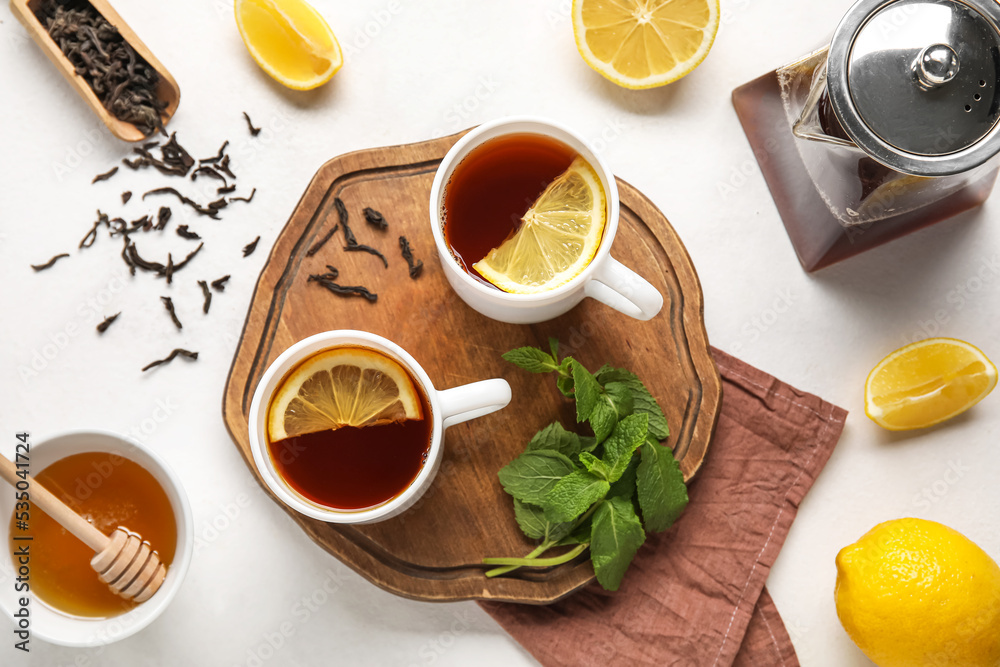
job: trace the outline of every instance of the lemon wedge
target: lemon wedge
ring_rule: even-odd
[[[343,347],[330,349],[310,357],[284,378],[272,398],[268,413],[268,434],[272,443],[287,438],[346,426],[359,426],[424,418],[418,391],[406,370],[394,360],[378,352],[359,347]]]
[[[981,350],[967,342],[949,338],[931,338],[908,345],[893,352],[880,362],[869,374],[865,387],[865,409],[867,416],[884,428],[891,430],[909,430],[932,426],[965,412],[991,392],[997,383],[997,368]]]
[[[572,17],[577,48],[587,64],[603,76],[621,86],[633,89],[651,88],[668,84],[690,73],[705,59],[717,34],[720,17],[719,0],[573,0]]]
[[[235,0],[235,15],[238,28],[249,53],[261,68],[275,80],[292,89],[303,90],[313,89],[329,81],[343,64],[343,55],[336,37],[323,17],[310,5],[302,0]]]
[[[594,257],[600,245],[606,221],[606,198],[598,175],[582,157],[576,157],[567,170],[550,183],[523,217],[521,225],[514,234],[473,266],[480,275],[503,291],[519,294],[533,294],[553,289],[571,280],[582,272]]]

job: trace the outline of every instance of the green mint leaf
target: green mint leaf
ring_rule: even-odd
[[[625,471],[618,480],[611,484],[611,487],[608,493],[608,497],[620,497],[630,499],[636,495],[637,487],[637,471],[640,461],[640,457],[633,455],[631,460]]]
[[[556,371],[559,367],[559,363],[551,356],[540,349],[533,347],[522,347],[510,351],[502,355],[505,360],[527,371],[534,373],[542,373]]]
[[[618,421],[619,415],[610,397],[606,394],[601,395],[589,417],[588,420],[595,434],[595,443],[602,442],[610,435]]]
[[[545,497],[551,492],[560,480],[575,470],[576,466],[568,457],[556,451],[539,450],[524,453],[501,469],[498,474],[499,479],[506,492],[515,498],[527,503],[540,505]]]
[[[572,367],[575,361],[570,357],[565,357],[561,363],[559,369],[560,374],[557,380],[557,387],[563,395],[570,398],[574,398],[574,382],[572,376]]]
[[[599,444],[596,438],[592,436],[579,436],[580,440],[581,447],[581,451],[591,452],[595,450],[598,444]]]
[[[669,528],[680,515],[688,502],[687,491],[681,470],[670,448],[647,441],[643,446],[641,452],[641,461],[637,470],[638,498],[646,529],[655,532],[660,532]]]
[[[608,397],[613,403],[617,412],[618,418],[623,418],[634,413],[634,404],[633,393],[631,389],[627,384],[620,382],[608,382],[604,387]]]
[[[607,481],[586,470],[575,470],[556,482],[543,501],[539,503],[544,510],[545,517],[555,523],[572,521],[585,512],[591,505],[605,497],[610,487]]]
[[[566,430],[560,423],[556,422],[538,432],[527,445],[526,451],[547,450],[558,451],[569,458],[588,449],[589,442],[577,434]]]
[[[611,434],[604,443],[604,452],[603,459],[610,472],[607,478],[609,482],[615,482],[622,476],[631,461],[634,452],[647,439],[647,430],[648,416],[644,414],[633,414],[619,421]]]
[[[592,519],[588,518],[560,540],[557,546],[580,544],[589,544],[591,540],[592,524]]]
[[[626,386],[632,394],[634,411],[649,414],[649,433],[659,441],[665,440],[669,435],[669,427],[665,416],[658,404],[646,387],[641,382],[636,375],[624,369],[611,368],[605,365],[595,376],[598,381],[606,386],[610,383],[620,383]]]
[[[551,355],[554,360],[558,361],[558,349],[559,343],[557,339],[553,337],[549,337],[549,344],[551,352]]]
[[[603,479],[607,479],[610,471],[606,464],[589,452],[582,452],[579,456],[580,461],[586,470]]]
[[[539,507],[521,502],[515,498],[514,503],[515,518],[522,531],[530,539],[558,541],[566,537],[573,528],[573,523],[553,523],[547,520],[544,516],[543,510]]]
[[[591,558],[597,579],[606,590],[614,591],[618,589],[625,573],[632,561],[636,552],[645,540],[645,532],[639,519],[636,515],[630,499],[615,497],[602,502],[594,513],[591,535]]]
[[[586,421],[590,416],[602,392],[601,386],[585,367],[578,362],[573,362],[572,367],[572,372],[575,390],[574,395],[576,400],[577,418],[578,422]]]

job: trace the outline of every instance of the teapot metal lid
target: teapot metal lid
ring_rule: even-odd
[[[861,0],[850,9],[835,32],[828,59],[828,92],[833,109],[846,132],[859,147],[883,164],[900,172],[924,176],[941,176],[964,172],[983,164],[1000,151],[1000,4],[997,0]]]

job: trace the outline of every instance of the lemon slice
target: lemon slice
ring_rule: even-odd
[[[423,418],[423,412],[417,389],[406,370],[397,362],[378,352],[358,347],[343,347],[324,351],[309,358],[284,379],[272,398],[268,414],[268,433],[272,442],[287,438],[346,426],[359,426]]]
[[[600,246],[606,219],[606,204],[604,192],[597,173],[582,157],[576,157],[567,170],[550,183],[522,219],[522,224],[514,234],[472,267],[481,275],[503,291],[519,294],[532,294],[556,288],[580,274],[593,258]]]
[[[865,409],[867,416],[881,426],[890,430],[907,430],[928,427],[951,418],[969,409],[992,391],[997,382],[997,368],[978,348],[966,342],[948,338],[931,338],[905,346],[893,352],[880,362],[869,374],[865,388]]]
[[[673,82],[694,70],[706,58],[718,31],[720,15],[719,0],[573,0],[572,15],[577,48],[587,64],[603,76],[623,87],[637,89],[660,86]]]
[[[315,88],[327,82],[342,66],[343,58],[340,46],[334,34],[322,16],[310,5],[302,0],[235,0],[236,22],[245,45],[253,58],[264,71],[277,81],[292,89],[305,90]]]

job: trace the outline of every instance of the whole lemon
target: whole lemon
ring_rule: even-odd
[[[865,654],[880,667],[1000,667],[1000,568],[981,548],[957,531],[935,522],[910,517],[879,524],[855,543],[841,550],[836,559],[838,573],[835,594],[838,615],[847,633]]]

